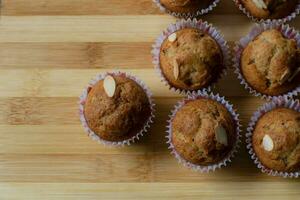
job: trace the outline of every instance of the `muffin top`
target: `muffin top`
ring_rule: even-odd
[[[160,0],[160,2],[164,7],[173,12],[182,13],[196,12],[197,11],[201,9],[206,8],[214,1],[212,0]]]
[[[252,138],[253,147],[256,154],[259,159],[263,165],[271,169],[279,171],[287,172],[300,171],[300,113],[294,110],[286,108],[277,108],[266,113],[259,119],[254,130]]]
[[[214,81],[219,75],[223,67],[223,59],[222,52],[218,44],[212,37],[198,29],[190,28],[184,28],[173,33],[163,42],[160,51],[160,66],[163,74],[171,86],[181,89],[188,90],[197,90],[206,87]]]
[[[214,100],[203,98],[188,101],[176,114],[171,123],[172,135],[172,143],[177,153],[186,160],[192,163],[200,165],[207,165],[216,163],[225,158],[233,147],[236,139],[235,123],[229,111],[221,104]]]
[[[84,115],[90,129],[102,139],[109,141],[122,141],[128,139],[138,133],[142,128],[150,115],[151,111],[149,100],[142,87],[134,81],[124,75],[108,75],[105,79],[97,82],[90,90],[87,97],[84,108]]]
[[[296,6],[297,6],[298,0],[240,0],[240,1],[244,6],[251,14],[253,16],[259,19],[279,19],[287,16],[295,10]]]
[[[261,93],[273,96],[284,94],[294,89],[299,85],[300,79],[300,75],[299,71],[300,65],[300,51],[295,40],[291,39],[285,38],[280,31],[273,29],[263,32],[247,45],[242,54],[241,61],[241,69],[244,77],[250,86]]]

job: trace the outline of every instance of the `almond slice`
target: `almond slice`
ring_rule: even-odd
[[[272,138],[268,135],[266,134],[263,139],[263,140],[262,144],[264,149],[267,151],[272,151],[274,147],[274,144]]]
[[[103,85],[105,91],[108,96],[109,97],[113,97],[116,89],[116,83],[113,77],[109,75],[107,76],[106,76],[104,80]]]
[[[224,127],[220,125],[219,124],[216,128],[215,133],[216,138],[217,142],[218,142],[226,146],[228,145],[228,138],[227,133]]]
[[[280,79],[280,84],[282,84],[288,80],[289,80],[289,79],[291,75],[290,70],[288,69],[286,70],[285,71],[282,75]]]
[[[290,82],[297,76],[300,71],[300,67],[299,66],[292,76],[289,76],[291,77],[287,80]]]
[[[168,36],[168,41],[171,42],[172,42],[176,41],[177,37],[177,34],[176,33],[172,33],[172,34]]]
[[[263,0],[252,0],[252,1],[256,6],[257,7],[261,9],[267,9],[267,6]]]
[[[179,67],[177,62],[175,59],[173,67],[173,73],[175,80],[177,80],[179,76]]]

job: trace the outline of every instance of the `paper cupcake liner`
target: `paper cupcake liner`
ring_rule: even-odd
[[[274,22],[281,23],[285,23],[290,21],[296,17],[300,12],[300,0],[294,11],[289,15],[283,18],[279,19],[259,19],[251,15],[251,13],[238,1],[240,0],[233,0],[236,5],[239,9],[240,10],[250,19],[255,22],[259,23]]]
[[[199,7],[199,10],[195,12],[189,13],[182,13],[174,12],[169,10],[160,3],[160,0],[153,0],[153,1],[159,8],[162,12],[166,13],[178,18],[185,18],[185,19],[197,17],[202,15],[206,14],[214,9],[220,1],[221,0],[215,0],[206,8],[200,9]]]
[[[300,112],[300,104],[299,100],[294,100],[287,97],[278,97],[280,98],[275,98],[270,102],[265,104],[258,109],[253,115],[248,126],[246,136],[246,142],[247,148],[252,160],[254,160],[254,162],[257,166],[262,172],[272,176],[280,176],[286,178],[296,178],[300,177],[300,171],[298,172],[282,172],[270,169],[264,166],[259,160],[254,151],[252,144],[252,133],[259,118],[264,114],[276,108],[281,107],[289,108],[298,111],[296,112]]]
[[[205,21],[194,19],[190,19],[186,20],[182,19],[173,24],[169,25],[169,27],[159,35],[152,47],[152,58],[153,58],[152,62],[156,71],[160,77],[162,82],[169,87],[169,89],[175,92],[178,92],[182,94],[188,95],[196,91],[200,91],[204,89],[211,90],[211,86],[214,86],[217,81],[227,74],[226,69],[230,66],[231,62],[231,53],[228,45],[222,34],[215,28],[212,25]],[[184,28],[195,28],[200,30],[210,35],[218,44],[222,52],[223,56],[223,69],[215,80],[208,87],[195,90],[186,90],[174,87],[168,81],[164,76],[161,69],[160,64],[159,57],[161,46],[164,41],[168,36],[177,31]]]
[[[90,138],[102,144],[109,146],[120,146],[129,145],[135,142],[136,141],[146,133],[150,127],[150,124],[153,123],[153,122],[155,115],[154,116],[155,108],[154,110],[155,105],[152,99],[152,94],[147,86],[140,80],[134,76],[130,74],[122,72],[113,72],[109,73],[106,73],[97,75],[95,79],[91,80],[87,87],[84,90],[79,98],[79,112],[80,120],[82,124],[85,131]],[[86,100],[88,94],[91,88],[99,81],[104,79],[107,75],[125,76],[130,79],[134,81],[141,86],[146,93],[150,104],[151,111],[150,115],[148,119],[145,123],[144,126],[137,134],[130,138],[125,140],[121,141],[114,142],[105,140],[101,138],[95,133],[90,129],[85,118],[84,113],[84,107]]]
[[[228,102],[225,98],[220,96],[219,94],[214,95],[216,94],[211,93],[206,90],[202,91],[194,92],[185,99],[177,103],[169,116],[169,120],[166,122],[168,123],[167,128],[167,134],[166,139],[167,137],[168,150],[169,148],[171,150],[171,154],[175,156],[179,163],[183,164],[186,167],[198,172],[207,173],[228,165],[237,152],[241,142],[241,125],[239,119],[239,114],[237,114],[233,107],[233,105]],[[205,166],[203,165],[197,165],[190,162],[186,160],[182,157],[179,154],[175,149],[174,145],[172,143],[172,128],[171,124],[176,114],[181,108],[181,107],[185,105],[188,101],[197,99],[199,98],[205,98],[214,100],[220,103],[227,108],[227,109],[231,114],[235,122],[236,128],[236,140],[234,145],[232,149],[224,159],[215,164]]]
[[[292,39],[292,38],[296,40],[297,42],[298,47],[300,48],[300,34],[293,28],[288,25],[278,24],[280,23],[274,22],[268,22],[270,23],[255,24],[254,26],[249,33],[249,34],[239,40],[236,44],[234,48],[235,55],[233,57],[233,63],[234,71],[237,75],[238,78],[240,82],[245,88],[245,89],[249,91],[252,95],[260,97],[267,100],[270,100],[275,97],[285,96],[290,97],[297,96],[300,91],[300,86],[297,87],[293,90],[284,94],[279,95],[277,96],[273,96],[265,94],[263,94],[259,92],[250,86],[244,78],[244,77],[241,71],[240,64],[241,56],[244,49],[253,39],[261,33],[266,30],[272,29],[276,29],[280,31],[285,37]]]

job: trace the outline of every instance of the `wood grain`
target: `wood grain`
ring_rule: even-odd
[[[3,15],[13,16],[36,15],[136,15],[155,14],[159,14],[160,12],[152,2],[151,0],[138,0],[140,1],[124,0],[121,1],[117,0],[84,0],[86,1],[78,0],[62,0],[58,1],[40,0],[32,0],[29,2],[25,0],[3,0]]]
[[[124,0],[121,1],[117,0],[87,0],[83,1],[79,0],[62,0],[58,1],[40,0],[32,0],[29,2],[25,0],[3,0],[3,15],[11,16],[30,15],[28,16],[37,15],[140,15],[157,14],[161,14],[161,13],[152,2],[151,0],[138,0],[140,1]],[[222,2],[223,6],[227,8],[225,11],[222,7],[217,7],[214,11],[215,14],[228,14],[239,13],[239,10],[229,1]]]
[[[299,199],[299,180],[286,179],[271,177],[261,173],[252,162],[243,143],[239,153],[229,166],[214,173],[204,174],[194,172],[178,164],[167,148],[165,134],[166,121],[173,105],[184,96],[171,91],[160,82],[151,62],[151,46],[157,36],[171,23],[177,19],[160,12],[150,0],[84,0],[2,0],[0,24],[0,199],[8,200],[23,199],[65,199],[249,199]],[[155,121],[148,134],[135,144],[124,148],[109,148],[92,141],[85,133],[79,122],[77,100],[82,90],[96,74],[115,70],[120,70],[134,74],[145,82],[153,93],[157,111]],[[217,27],[228,41],[230,46],[249,31],[253,23],[236,8],[232,1],[222,0],[220,4],[211,14],[201,17]],[[226,76],[212,89],[224,96],[233,104],[240,116],[244,131],[253,112],[266,101],[250,95],[240,84],[231,68]],[[300,30],[299,17],[289,24]]]
[[[85,15],[83,16],[2,16],[0,30],[0,42],[153,42],[154,40],[169,24],[174,22],[174,18],[167,15],[147,15],[141,16],[137,15],[113,16],[98,15],[94,16],[89,16]],[[228,41],[235,41],[247,33],[253,25],[246,17],[236,17],[239,15],[207,15],[209,16],[203,19],[213,23],[216,27],[222,27],[222,32]],[[294,21],[293,25],[299,29],[300,25]]]
[[[1,192],[6,199],[21,199],[25,196],[33,198],[45,198],[46,194],[48,199],[55,200],[59,198],[64,194],[64,200],[79,199],[77,200],[85,199],[92,200],[100,198],[104,198],[109,200],[122,199],[153,199],[221,199],[230,200],[234,198],[239,199],[251,200],[256,199],[262,200],[266,199],[281,200],[287,197],[291,200],[297,200],[299,196],[297,192],[294,192],[298,189],[298,185],[294,183],[286,183],[284,188],[281,184],[274,182],[267,183],[255,182],[250,182],[246,184],[242,184],[238,182],[221,183],[209,184],[204,182],[200,183],[117,183],[93,183],[87,184],[59,183],[30,183],[24,184],[12,183],[0,184]],[[219,192],[224,190],[227,192]]]
[[[152,43],[148,42],[129,43],[123,42],[115,42],[109,43],[101,42],[79,43],[55,43],[57,42],[49,43],[24,43],[20,42],[18,43],[2,43],[0,49],[0,65],[1,69],[28,69],[32,68],[51,69],[68,69],[72,68],[76,69],[99,68],[114,68],[119,67],[131,69],[146,68],[152,68],[153,66],[151,62],[151,56],[150,52]]]

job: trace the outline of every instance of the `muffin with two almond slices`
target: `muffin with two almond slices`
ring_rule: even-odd
[[[183,28],[172,33],[165,39],[161,46],[159,56],[159,64],[163,75],[171,87],[182,90],[192,91],[202,89],[208,87],[218,79],[224,68],[224,64],[222,50],[216,41],[208,34],[196,28]]]

